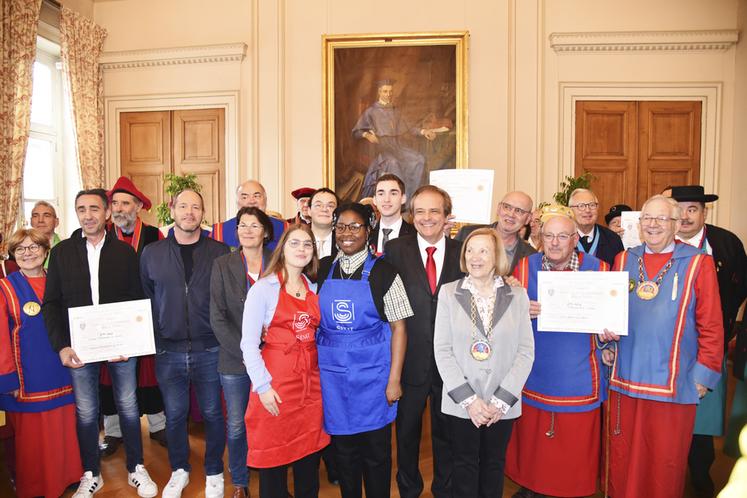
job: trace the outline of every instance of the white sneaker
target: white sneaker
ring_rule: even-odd
[[[224,494],[224,480],[223,473],[215,475],[210,475],[206,477],[205,494],[205,498],[223,498]]]
[[[189,483],[189,473],[180,468],[173,472],[169,481],[163,490],[162,494],[162,498],[180,498],[183,490]]]
[[[80,484],[76,492],[72,496],[72,498],[90,498],[104,486],[104,482],[100,474],[94,477],[91,471],[86,471],[80,479]]]
[[[146,469],[142,464],[138,464],[136,467],[134,472],[128,474],[128,484],[137,489],[138,496],[145,498],[151,498],[157,496],[158,492],[158,488],[154,481],[150,477]]]

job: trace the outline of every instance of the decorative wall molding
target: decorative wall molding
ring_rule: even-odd
[[[244,42],[228,44],[180,47],[104,52],[100,58],[100,63],[104,70],[111,69],[136,68],[188,64],[212,63],[219,62],[241,62],[246,54],[247,46]]]
[[[739,38],[739,30],[705,30],[697,31],[686,31],[588,32],[553,33],[549,35],[550,46],[557,52],[608,52],[653,51],[686,51],[725,50],[736,44]]]

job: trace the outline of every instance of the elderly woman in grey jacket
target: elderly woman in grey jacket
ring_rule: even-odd
[[[489,496],[502,496],[505,455],[514,420],[521,415],[521,392],[532,367],[534,356],[534,345],[529,313],[529,302],[524,288],[507,286],[502,277],[509,267],[500,237],[492,228],[474,230],[464,242],[459,263],[466,277],[441,287],[436,317],[434,342],[435,360],[443,382],[442,412],[448,416],[448,429],[454,459],[453,494],[462,498]]]

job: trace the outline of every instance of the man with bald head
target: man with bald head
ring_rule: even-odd
[[[688,456],[698,403],[709,391],[715,388],[721,375],[724,341],[722,316],[714,258],[689,244],[675,243],[675,234],[681,230],[682,210],[675,200],[657,194],[642,205],[639,224],[643,244],[629,249],[618,255],[615,262],[615,270],[628,272],[630,279],[628,334],[621,337],[605,332],[603,341],[616,341],[616,359],[609,356],[614,349],[605,352],[605,362],[611,365],[609,411],[610,416],[607,427],[609,486],[605,493],[616,498],[650,497],[677,498],[683,496]]]
[[[237,189],[237,208],[240,209],[244,207],[255,207],[266,212],[267,204],[267,198],[266,191],[262,184],[254,180],[249,180],[242,183]],[[233,248],[237,248],[240,246],[237,233],[237,219],[234,217],[223,222],[214,224],[212,228],[211,238],[220,241]],[[270,220],[273,226],[273,240],[267,243],[267,247],[270,251],[274,250],[282,234],[287,226],[287,223],[283,220],[270,215]]]
[[[532,213],[533,202],[530,196],[520,191],[514,191],[506,194],[498,205],[497,210],[497,221],[489,226],[495,229],[501,237],[510,265],[509,274],[513,272],[516,266],[521,259],[536,252],[534,248],[519,236],[520,229],[528,224]],[[456,236],[457,240],[462,241],[474,230],[485,225],[470,225],[462,228]]]
[[[550,205],[543,208],[540,215],[541,227],[542,251],[523,258],[513,274],[527,290],[535,342],[535,362],[522,392],[522,415],[515,424],[507,455],[506,475],[523,487],[514,497],[528,498],[547,495],[554,496],[587,496],[595,494],[599,475],[601,415],[599,408],[605,397],[604,377],[600,374],[601,352],[596,345],[596,336],[569,332],[537,332],[537,318],[541,310],[538,300],[537,276],[540,271],[608,271],[610,266],[592,255],[576,252],[578,233],[572,210],[564,206]],[[577,472],[582,467],[586,472]]]
[[[580,188],[575,190],[570,194],[568,205],[573,211],[578,228],[579,240],[577,247],[578,251],[591,254],[613,266],[615,256],[624,249],[621,239],[615,232],[597,223],[599,208],[598,198],[591,190]]]

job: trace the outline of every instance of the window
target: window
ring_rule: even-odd
[[[37,40],[37,53],[33,68],[33,83],[30,132],[24,167],[23,194],[23,210],[24,224],[30,224],[31,211],[35,203],[40,200],[46,201],[57,207],[57,214],[61,221],[60,233],[68,233],[67,229],[76,224],[74,220],[66,226],[65,219],[71,221],[65,210],[67,197],[78,189],[80,181],[75,162],[70,163],[69,159],[72,142],[71,137],[72,124],[63,89],[61,64],[59,56],[59,46],[39,36]]]

